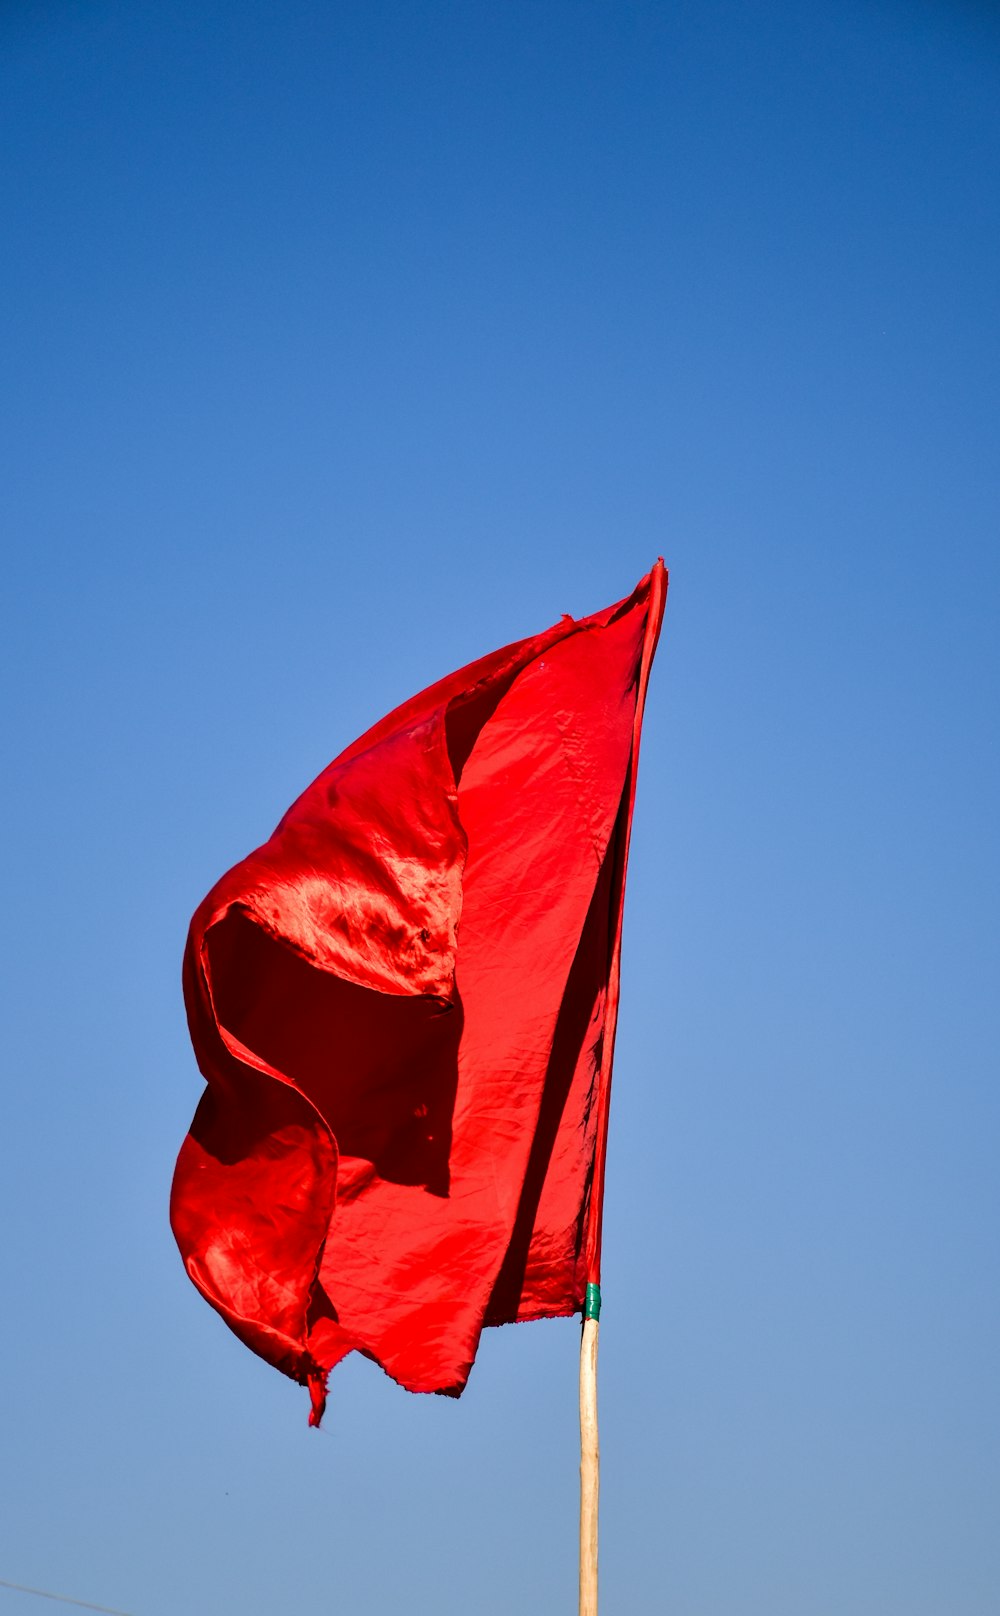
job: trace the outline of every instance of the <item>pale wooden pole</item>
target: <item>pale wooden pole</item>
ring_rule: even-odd
[[[610,909],[613,928],[597,1094],[597,1130],[584,1251],[584,1271],[590,1276],[585,1291],[580,1370],[581,1488],[580,1511],[580,1571],[579,1616],[598,1616],[598,1533],[599,1457],[596,1372],[597,1368],[598,1323],[601,1308],[600,1277],[604,1182],[612,1068],[619,999],[621,942],[625,878],[635,794],[641,726],[649,674],[661,626],[667,586],[666,570],[661,557],[648,576],[649,599],[638,679],[631,754],[616,830],[616,848]]]
[[[582,1327],[580,1367],[580,1433],[581,1437],[580,1498],[579,1616],[598,1616],[598,1518],[599,1496],[599,1448],[597,1402],[597,1365],[600,1295],[597,1286],[588,1286],[588,1300]]]

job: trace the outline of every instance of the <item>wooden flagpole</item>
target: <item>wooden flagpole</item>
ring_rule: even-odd
[[[598,1325],[601,1310],[600,1269],[604,1183],[611,1079],[619,997],[621,940],[625,882],[642,721],[648,677],[661,626],[667,587],[667,574],[661,557],[649,575],[649,604],[639,669],[631,755],[616,833],[623,839],[616,858],[610,909],[614,921],[598,1087],[598,1110],[593,1179],[591,1184],[584,1255],[585,1270],[591,1278],[586,1286],[580,1361],[580,1430],[581,1434],[580,1559],[579,1616],[598,1616],[598,1535],[599,1457],[596,1371],[597,1367]]]
[[[597,1395],[597,1365],[600,1298],[599,1286],[588,1285],[581,1339],[580,1374],[580,1435],[581,1439],[580,1492],[579,1616],[598,1616],[598,1519],[599,1497],[599,1449]]]

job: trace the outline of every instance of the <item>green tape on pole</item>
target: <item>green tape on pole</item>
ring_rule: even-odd
[[[601,1309],[601,1292],[598,1284],[588,1283],[586,1289],[584,1308],[583,1313],[584,1319],[599,1320]]]

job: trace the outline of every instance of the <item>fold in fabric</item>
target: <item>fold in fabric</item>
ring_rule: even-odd
[[[207,1087],[179,1156],[170,1204],[173,1229],[191,1280],[240,1338],[268,1362],[311,1389],[313,1424],[322,1416],[328,1370],[353,1349],[373,1359],[408,1390],[461,1393],[484,1325],[581,1311],[587,1284],[599,1281],[603,1169],[617,1001],[622,904],[644,692],[662,618],[667,577],[661,560],[626,601],[491,654],[417,695],[352,743],[294,803],[269,841],[223,876],[193,916],[184,963],[184,991],[193,1046]]]

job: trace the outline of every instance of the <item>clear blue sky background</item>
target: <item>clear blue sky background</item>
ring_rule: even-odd
[[[306,1395],[244,1351],[186,1281],[166,1223],[172,1162],[201,1090],[183,1022],[178,967],[189,913],[220,873],[265,836],[300,787],[381,711],[481,651],[622,596],[662,551],[673,582],[648,711],[634,840],[609,1172],[602,1341],[603,1609],[639,1616],[995,1616],[1000,1606],[1000,1346],[997,1081],[1000,18],[988,5],[897,0],[267,4],[260,0],[4,0],[0,13],[4,833],[0,1576],[151,1616],[326,1616],[335,1611],[493,1616],[575,1610],[577,1325],[566,1322],[489,1332],[464,1400],[411,1398],[362,1360],[336,1372],[326,1429],[306,1429]],[[47,1608],[0,1587],[1,1616]]]

